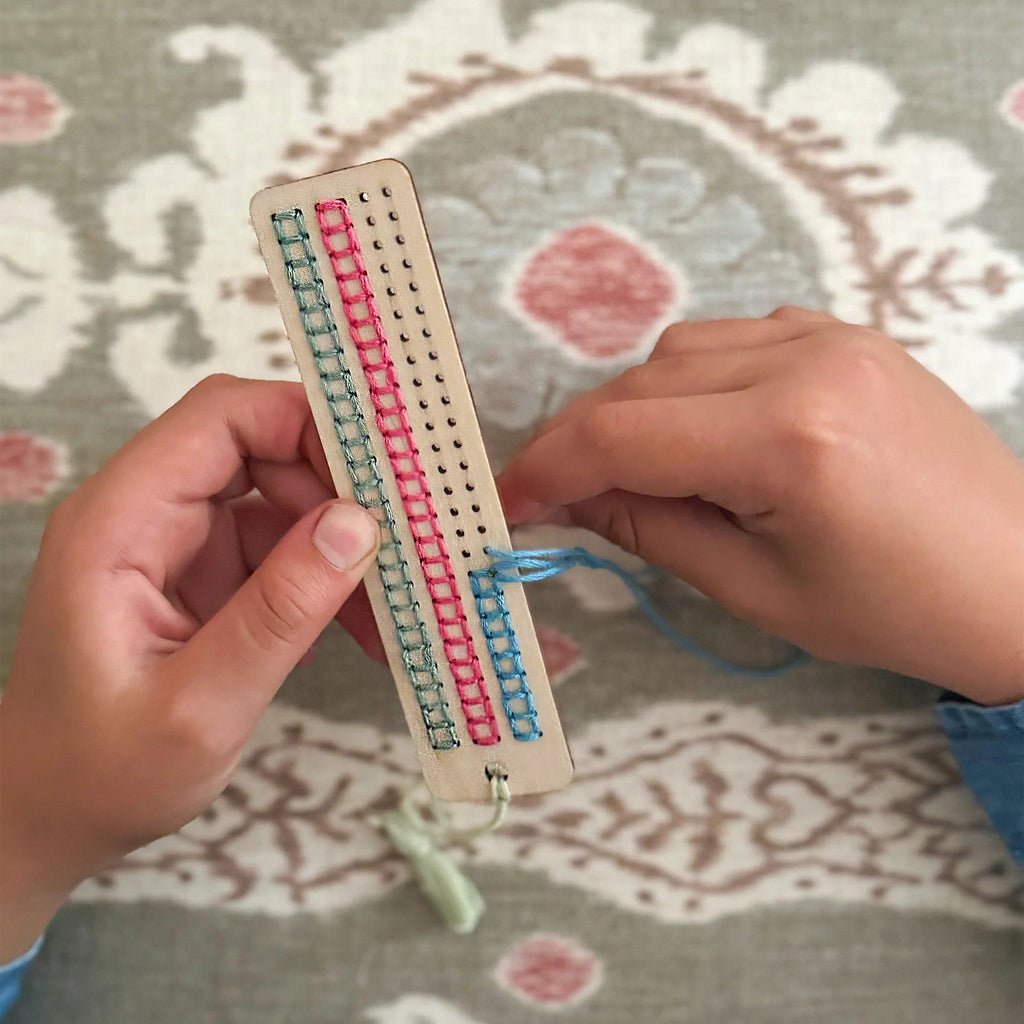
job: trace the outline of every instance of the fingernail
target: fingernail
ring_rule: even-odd
[[[505,516],[510,525],[529,524],[539,522],[554,511],[549,507],[527,499],[517,498],[504,498],[504,505]]]
[[[340,570],[352,569],[365,559],[377,545],[379,538],[379,524],[359,506],[345,502],[338,502],[328,507],[321,516],[315,527],[312,535],[313,543],[328,562]]]

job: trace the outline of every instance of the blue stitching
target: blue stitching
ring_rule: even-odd
[[[655,607],[650,596],[641,584],[642,573],[632,573],[610,560],[601,558],[583,547],[516,551],[502,551],[487,547],[484,552],[493,560],[487,572],[498,582],[527,583],[552,577],[576,567],[611,571],[631,590],[641,612],[674,644],[722,671],[751,678],[766,679],[783,674],[807,661],[810,656],[795,646],[790,655],[777,664],[762,668],[740,665],[703,647],[674,628]]]
[[[482,629],[501,690],[502,702],[514,739],[524,741],[536,740],[542,736],[532,694],[521,659],[521,652],[501,585],[495,572],[490,568],[470,570],[469,577]]]
[[[306,335],[331,412],[356,497],[365,508],[382,510],[382,541],[377,558],[378,569],[402,653],[402,659],[414,689],[432,749],[449,751],[460,744],[444,693],[438,670],[402,552],[395,521],[370,443],[370,437],[347,364],[300,209],[272,214],[272,222]]]

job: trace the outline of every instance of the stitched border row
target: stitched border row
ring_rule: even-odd
[[[314,355],[321,384],[327,398],[357,500],[368,509],[379,509],[383,518],[382,541],[377,558],[379,574],[395,626],[404,664],[413,686],[431,747],[437,751],[458,748],[459,742],[428,637],[397,533],[393,512],[384,489],[364,419],[317,266],[301,209],[273,214],[272,221],[309,345]]]
[[[500,735],[459,592],[447,547],[438,522],[436,510],[410,424],[387,341],[365,267],[361,246],[345,201],[341,199],[318,203],[316,208],[322,241],[329,257],[349,326],[349,333],[359,355],[374,407],[377,426],[384,440],[436,616],[444,648],[473,743],[486,746],[500,742]]]
[[[535,740],[541,737],[537,713],[521,659],[521,652],[501,585],[490,569],[477,569],[469,572],[470,581],[484,635],[486,639],[495,672],[501,686],[502,702],[514,739],[526,741]]]

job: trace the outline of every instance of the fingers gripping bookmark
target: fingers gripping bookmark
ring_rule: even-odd
[[[383,539],[376,572],[367,575],[367,589],[429,790],[441,800],[493,800],[491,774],[498,764],[513,794],[539,793],[567,785],[572,766],[520,583],[495,580],[486,548],[508,549],[509,539],[413,185],[404,165],[386,160],[264,190],[253,199],[251,214],[339,495],[354,497],[380,517]]]

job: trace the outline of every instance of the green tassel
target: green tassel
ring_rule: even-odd
[[[429,824],[415,805],[415,797],[422,789],[419,785],[404,795],[398,808],[374,820],[407,861],[423,893],[437,909],[448,926],[458,934],[469,934],[475,930],[486,908],[484,898],[472,880],[467,877],[443,847],[455,842],[466,842],[496,830],[503,822],[510,800],[507,773],[501,766],[493,765],[486,770],[491,789],[493,813],[490,821],[479,828],[468,830],[455,829],[445,808],[436,800],[429,805],[435,822]]]

